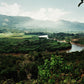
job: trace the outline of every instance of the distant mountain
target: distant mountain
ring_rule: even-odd
[[[27,17],[14,16],[12,16],[0,15],[0,27],[8,26],[9,27],[16,27],[16,24],[18,24],[21,23],[19,24],[23,23],[33,20],[31,18]]]
[[[51,21],[47,21],[35,20],[29,17],[14,16],[12,16],[0,15],[0,29],[11,29],[9,30],[13,29],[17,29],[25,31],[43,31],[47,32],[45,31],[50,32],[67,32],[74,31],[72,32],[79,31],[77,32],[81,31],[84,31],[84,23],[76,22],[72,22],[64,20],[60,20],[55,22]]]

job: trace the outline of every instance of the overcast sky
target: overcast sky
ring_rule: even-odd
[[[84,4],[83,4],[78,8],[77,6],[80,1],[81,0],[0,0],[0,14],[12,16],[26,16],[39,20],[45,20],[56,21],[61,19],[73,21],[77,21],[84,22]]]

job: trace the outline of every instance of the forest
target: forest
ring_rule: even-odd
[[[1,43],[0,48],[0,53],[27,53],[31,51],[39,51],[37,52],[42,51],[46,51],[44,50],[49,51],[53,52],[51,51],[62,50],[71,48],[71,44],[69,43],[62,43],[55,41],[47,39],[45,39],[39,38],[41,39],[37,38],[39,39],[35,38],[33,40],[31,39],[26,39],[28,38],[24,39],[14,39],[4,38],[6,39],[2,38],[0,40],[0,45]]]
[[[27,36],[23,36],[19,34],[13,36],[7,37],[1,36],[0,41],[0,84],[58,84],[56,83],[61,84],[84,84],[84,65],[83,67],[84,59],[84,50],[80,51],[80,52],[78,51],[74,52],[66,53],[66,51],[65,52],[61,52],[61,50],[65,50],[69,49],[72,47],[70,41],[72,41],[72,39],[79,39],[83,38],[83,34],[77,34],[59,33],[48,33],[49,39],[43,38],[39,38],[38,35],[45,35],[45,33],[39,32],[34,32],[36,33],[30,33],[25,35]],[[65,40],[65,42],[60,42],[61,40]],[[81,41],[80,39],[79,41]],[[83,39],[82,41],[84,41]]]
[[[84,84],[84,10],[84,0],[0,0],[0,84]]]

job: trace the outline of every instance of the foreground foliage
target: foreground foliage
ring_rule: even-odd
[[[41,64],[38,68],[39,68],[39,72],[37,73],[39,73],[38,80],[39,84],[46,84],[44,83],[49,84],[57,84],[55,83],[62,84],[68,83],[72,84],[77,83],[77,80],[81,79],[81,84],[82,84],[82,81],[84,84],[83,80],[84,79],[80,77],[81,73],[80,72],[80,68],[76,66],[73,65],[75,64],[66,64],[61,56],[54,56],[52,55],[49,61],[47,58],[42,66]]]
[[[57,84],[55,83],[62,84],[84,84],[84,50],[83,50],[80,52],[75,52],[69,53],[63,52],[65,53],[58,52],[61,50],[65,50],[71,47],[71,45],[69,42],[73,36],[77,39],[79,35],[76,35],[70,34],[68,38],[67,35],[68,34],[64,34],[60,33],[62,34],[52,34],[55,36],[50,35],[50,36],[54,37],[50,39],[39,39],[36,37],[20,39],[8,38],[1,38],[0,41],[0,84]],[[56,35],[61,40],[66,39],[68,43],[62,43],[55,41],[57,40],[53,40],[54,38],[56,39]],[[62,36],[63,34],[63,38]],[[83,36],[82,34],[81,36]]]
[[[44,83],[51,84],[56,84],[54,83],[62,84],[66,84],[68,83],[73,84],[77,83],[78,84],[82,84],[84,83],[83,79],[84,75],[84,65],[83,67],[84,59],[84,51],[71,53],[62,53],[56,52],[57,55],[54,54],[54,55],[46,53],[47,52],[35,52],[34,50],[34,52],[27,54],[17,56],[17,57],[13,55],[9,56],[10,55],[0,55],[0,84],[46,84]]]

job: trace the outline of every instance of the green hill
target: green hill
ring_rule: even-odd
[[[49,32],[84,32],[84,23],[76,22],[72,22],[64,20],[60,20],[56,22],[48,21],[35,20],[29,17],[14,16],[12,16],[0,15],[0,29],[5,29],[9,31],[13,29],[25,31],[32,31],[32,32],[36,31],[36,32],[40,31],[44,32],[42,31]]]

